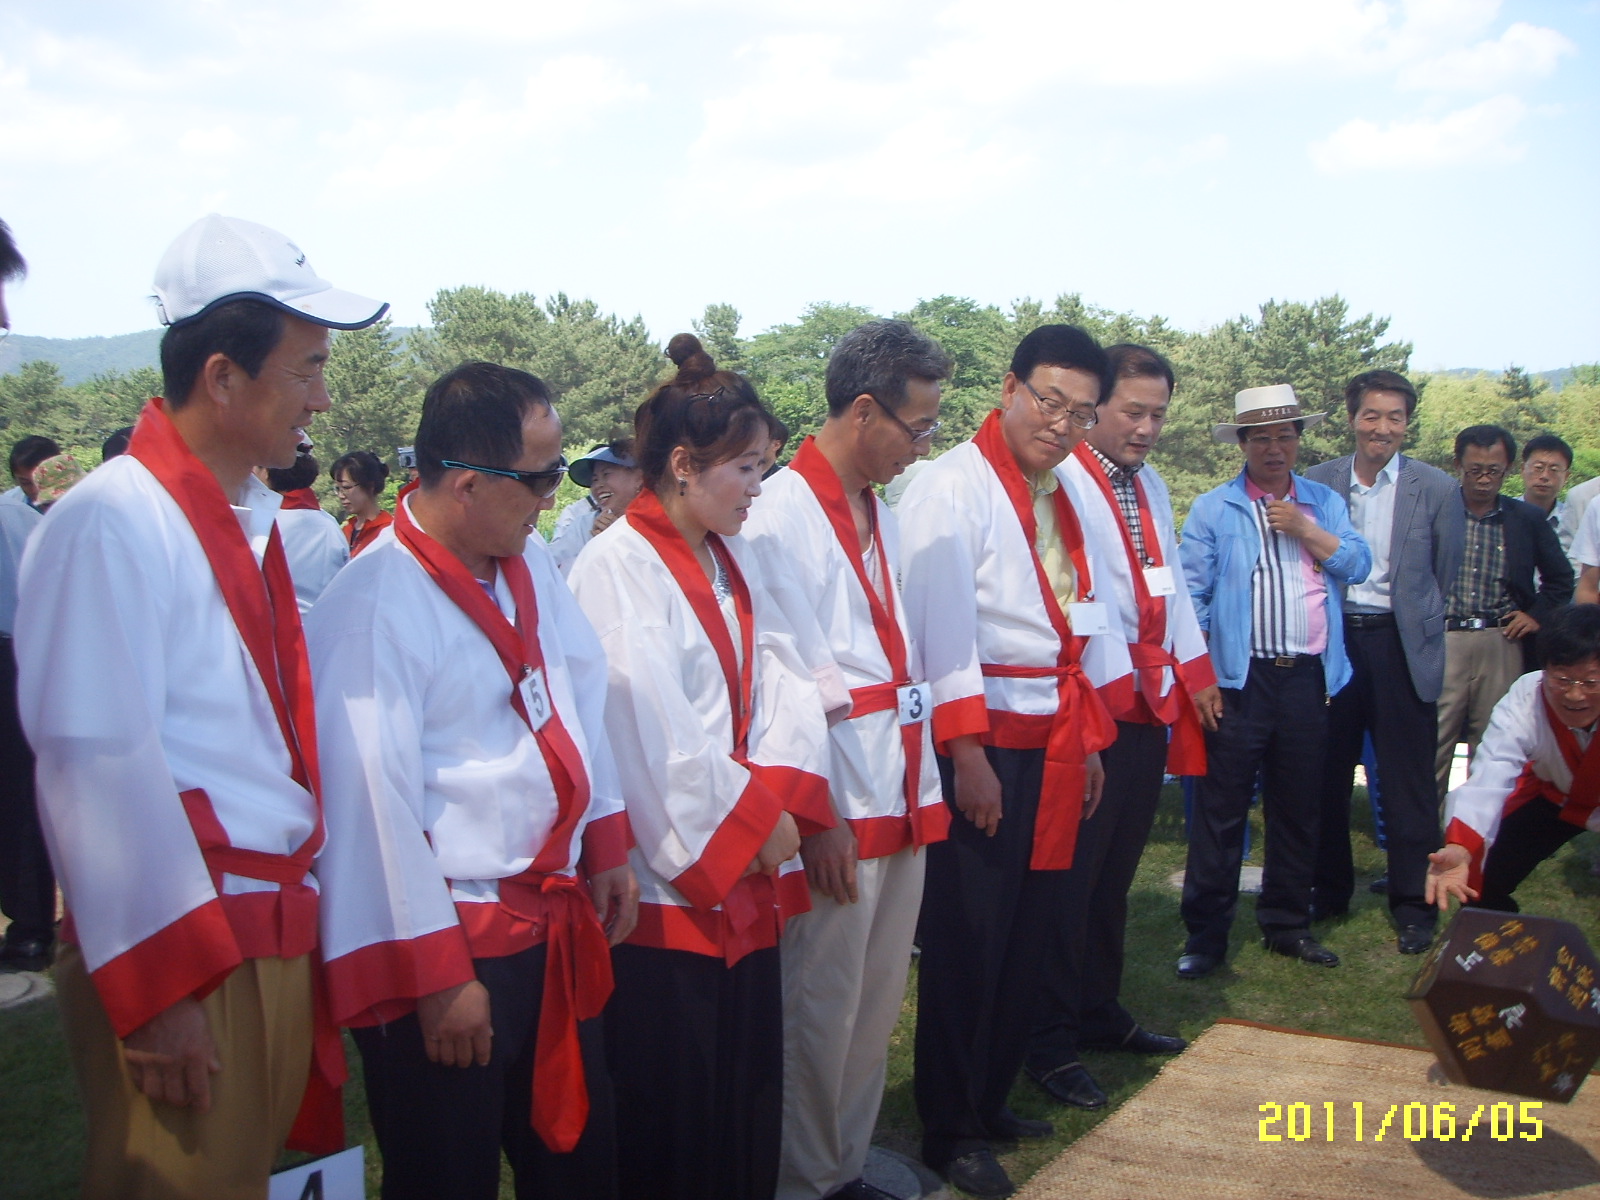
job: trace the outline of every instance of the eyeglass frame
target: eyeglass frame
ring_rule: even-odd
[[[1065,417],[1071,424],[1082,430],[1093,428],[1099,421],[1098,406],[1094,411],[1083,413],[1053,399],[1048,400],[1039,393],[1027,379],[1019,380],[1034,398],[1038,411],[1046,420],[1049,426],[1054,427]]]
[[[1544,679],[1554,687],[1558,695],[1563,695],[1570,691],[1573,687],[1577,687],[1583,695],[1591,697],[1600,696],[1600,679],[1579,679],[1553,674],[1547,668],[1544,672]]]
[[[864,394],[904,432],[914,445],[929,441],[943,426],[944,422],[936,420],[927,428],[923,430],[914,429],[907,423],[889,406],[874,394],[866,391]]]
[[[1462,466],[1460,470],[1463,478],[1491,480],[1507,478],[1511,467],[1480,463],[1469,466]]]
[[[454,460],[439,460],[443,468],[467,470],[514,479],[528,488],[540,499],[547,499],[555,495],[560,486],[562,479],[570,470],[567,461],[562,454],[557,467],[540,471],[526,472],[482,466]],[[544,491],[534,480],[554,479]]]

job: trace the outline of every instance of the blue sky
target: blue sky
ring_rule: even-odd
[[[399,323],[421,323],[436,289],[464,284],[588,297],[669,337],[711,302],[735,303],[750,334],[826,299],[893,311],[942,292],[998,304],[1077,290],[1089,302],[1202,329],[1272,298],[1309,300],[1336,291],[1416,344],[1414,366],[1553,367],[1600,358],[1600,3],[1479,0],[772,0],[274,0],[141,0],[137,3],[0,2],[0,208],[31,263],[30,279],[6,289],[15,331],[59,338],[151,328],[150,274],[165,245],[194,218],[214,210],[263,222],[289,234],[330,281],[392,302]]]

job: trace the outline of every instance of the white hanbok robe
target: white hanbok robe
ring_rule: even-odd
[[[338,571],[349,561],[349,548],[338,521],[328,513],[319,509],[280,509],[277,520],[300,611],[306,614]]]
[[[739,536],[722,541],[749,586],[754,632],[747,762],[735,757],[733,716],[728,687],[715,647],[670,568],[636,525],[642,514],[662,511],[647,491],[614,526],[587,548],[569,576],[573,591],[604,645],[611,675],[605,716],[636,844],[630,857],[641,888],[640,918],[629,942],[723,957],[731,964],[748,952],[774,945],[786,917],[810,908],[808,892],[798,856],[782,866],[777,879],[743,874],[785,810],[794,816],[802,834],[832,826],[826,783],[827,728],[816,679],[784,612],[768,592],[757,557]]]
[[[912,679],[896,681],[874,624],[868,599],[816,493],[799,473],[786,468],[768,479],[752,508],[743,537],[755,548],[769,571],[774,563],[784,564],[799,588],[848,689],[855,691],[897,682],[921,682],[922,672],[915,644],[911,642],[897,580],[900,547],[896,516],[875,497],[876,527],[890,570],[889,589],[893,618],[907,642]],[[855,831],[862,859],[891,854],[907,846],[940,840],[948,826],[927,721],[922,722],[923,751],[917,785],[919,821],[927,827],[918,840],[907,813],[904,775],[906,758],[897,708],[893,707],[842,720],[831,725],[829,779],[834,810]],[[876,560],[876,547],[867,556]]]
[[[558,811],[555,787],[537,741],[511,704],[508,676],[487,635],[433,580],[390,526],[336,578],[305,622],[316,688],[329,840],[317,866],[325,891],[324,948],[333,1016],[345,1025],[394,1019],[423,996],[475,977],[470,959],[514,954],[545,939],[541,920],[500,905],[499,881],[527,870],[549,841]],[[549,697],[583,759],[591,787],[590,805],[559,854],[559,874],[573,875],[581,859],[591,872],[626,862],[627,826],[604,723],[606,664],[600,645],[542,544],[531,538],[524,554],[533,581]],[[501,571],[494,597],[502,613],[515,620],[515,603]]]
[[[243,958],[308,954],[316,943],[316,879],[292,887],[223,872],[215,883],[180,793],[201,793],[200,818],[234,848],[286,856],[304,846],[318,828],[317,801],[291,777],[291,760],[268,694],[223,598],[201,543],[177,502],[141,461],[127,454],[102,465],[52,507],[24,553],[16,634],[20,715],[35,753],[41,822],[70,917],[63,936],[77,943],[117,1036],[125,1036],[181,998],[206,995]],[[234,512],[260,561],[281,498],[252,477]]]
[[[1446,796],[1444,841],[1465,847],[1471,855],[1470,886],[1479,888],[1484,862],[1497,837],[1503,817],[1527,800],[1541,796],[1562,808],[1562,819],[1589,830],[1600,832],[1600,808],[1572,803],[1573,774],[1542,701],[1542,671],[1521,675],[1493,709],[1488,726],[1472,758],[1468,779]],[[1586,737],[1577,736],[1578,749],[1587,750]]]
[[[1172,507],[1167,487],[1155,469],[1147,464],[1137,474],[1148,508],[1143,533],[1147,546],[1170,573],[1173,591],[1168,595],[1151,597],[1162,606],[1165,618],[1161,649],[1177,663],[1176,672],[1170,664],[1143,672],[1134,664],[1132,693],[1120,687],[1105,691],[1113,716],[1119,720],[1151,722],[1155,720],[1143,698],[1148,691],[1158,698],[1166,697],[1175,686],[1181,688],[1187,721],[1194,713],[1188,697],[1217,682],[1179,560]],[[1131,537],[1126,536],[1126,523],[1114,496],[1106,496],[1104,470],[1083,442],[1062,464],[1061,471],[1085,503],[1077,510],[1086,533],[1107,549],[1095,581],[1098,596],[1113,605],[1125,640],[1132,647],[1140,641],[1140,616],[1134,573],[1145,566],[1132,560]],[[1203,741],[1197,748],[1202,758],[1195,772],[1203,772]],[[1193,735],[1199,739],[1198,719],[1193,721]],[[1125,707],[1112,707],[1120,697]]]

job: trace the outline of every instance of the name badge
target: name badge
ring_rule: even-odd
[[[911,683],[897,688],[897,695],[900,725],[916,724],[927,720],[932,706],[926,683]]]
[[[1153,596],[1170,596],[1176,594],[1176,589],[1173,570],[1170,566],[1153,566],[1142,569],[1149,594]]]
[[[1071,603],[1068,607],[1068,618],[1073,634],[1079,636],[1090,636],[1109,633],[1110,629],[1108,607],[1104,602],[1092,601]]]
[[[553,714],[553,705],[550,698],[543,668],[527,668],[526,673],[519,684],[532,728],[536,731],[542,728]]]

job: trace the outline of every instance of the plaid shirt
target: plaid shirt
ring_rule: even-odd
[[[1090,449],[1108,479],[1135,550],[1143,566],[1153,566],[1153,560],[1147,554],[1134,478],[1144,464],[1140,463],[1128,468],[1119,465],[1091,445]]]
[[[1495,507],[1481,518],[1467,511],[1465,552],[1460,568],[1447,598],[1446,615],[1452,618],[1492,617],[1503,618],[1515,609],[1505,579],[1504,524],[1501,500],[1497,499]]]

